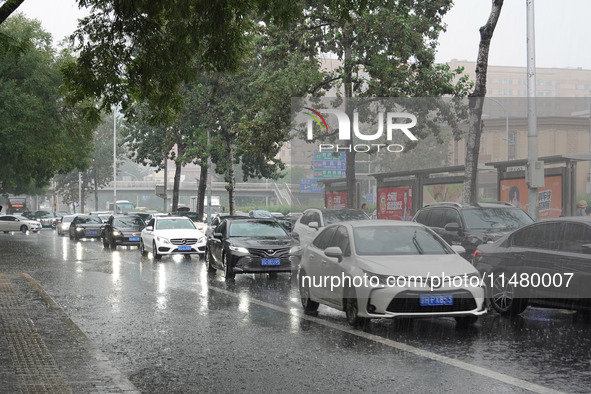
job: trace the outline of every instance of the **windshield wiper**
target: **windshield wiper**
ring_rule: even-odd
[[[417,238],[417,230],[415,230],[412,240],[414,245],[420,254],[424,254],[424,252],[422,248],[419,244]]]

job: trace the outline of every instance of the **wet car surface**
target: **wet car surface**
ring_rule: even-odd
[[[227,283],[221,275],[209,275],[203,261],[196,258],[186,260],[179,256],[157,261],[127,249],[116,250],[104,249],[99,241],[75,242],[48,230],[35,234],[0,234],[0,270],[10,276],[25,272],[33,277],[119,369],[143,392],[311,392],[392,392],[475,391],[520,393],[553,390],[568,392],[587,392],[591,384],[588,362],[591,349],[591,324],[580,319],[572,311],[530,308],[515,318],[506,318],[494,313],[483,315],[473,327],[459,330],[452,318],[422,319],[375,319],[365,331],[350,328],[341,312],[322,306],[317,316],[302,314],[297,284],[289,274],[279,274],[275,280],[263,274],[242,275]]]

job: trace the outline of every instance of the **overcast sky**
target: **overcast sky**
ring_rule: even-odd
[[[591,0],[535,0],[536,52],[536,67],[580,67],[591,70],[591,45],[588,40],[591,35]],[[437,62],[446,62],[453,59],[476,61],[479,39],[479,29],[487,20],[491,5],[491,0],[456,0],[454,6],[446,16],[447,30],[440,38]],[[492,40],[489,62],[490,65],[526,66],[526,0],[505,0],[501,16]],[[73,32],[77,24],[77,19],[85,15],[83,11],[78,10],[76,0],[25,0],[18,10],[29,17],[40,20],[44,28],[54,36],[54,40],[58,41]]]

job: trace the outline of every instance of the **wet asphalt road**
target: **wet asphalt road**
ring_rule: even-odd
[[[296,286],[288,274],[279,274],[276,280],[263,275],[237,275],[234,283],[226,284],[222,273],[208,274],[202,261],[197,258],[165,257],[159,262],[140,255],[138,248],[103,249],[101,242],[89,240],[72,241],[47,229],[38,234],[0,234],[0,271],[13,277],[24,271],[32,276],[124,375],[145,393],[226,392],[471,392],[480,391],[498,393],[543,392],[591,392],[591,323],[581,321],[570,311],[530,308],[521,316],[511,319],[492,314],[481,317],[474,327],[466,329],[457,328],[453,319],[373,320],[365,331],[350,329],[343,313],[323,306],[315,316],[303,315]]]

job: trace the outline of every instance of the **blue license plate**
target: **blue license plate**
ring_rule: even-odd
[[[453,295],[449,294],[434,294],[430,295],[420,295],[420,305],[423,306],[452,305],[453,305]]]
[[[96,231],[89,231],[89,235],[96,235],[99,233]]]
[[[140,240],[140,238],[138,237],[131,237],[130,236],[129,241],[134,242],[139,242]]]
[[[178,246],[178,250],[181,251],[191,251],[191,247],[189,246]]]
[[[269,259],[263,258],[261,262],[261,265],[266,266],[276,266],[280,265],[280,259],[278,258]]]

